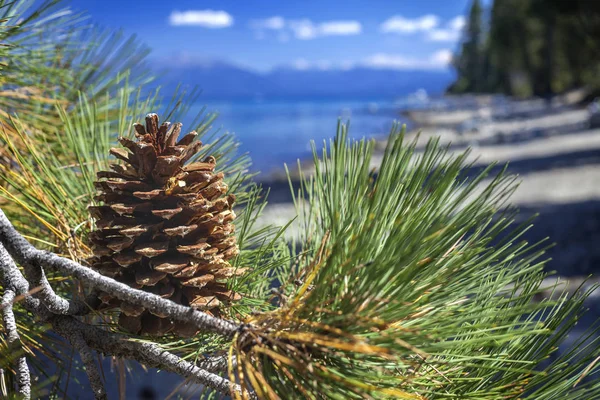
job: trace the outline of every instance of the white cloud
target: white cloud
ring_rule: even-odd
[[[453,30],[447,29],[437,29],[428,33],[428,40],[433,41],[450,42],[454,42],[459,40],[461,35],[460,31]]]
[[[393,68],[394,69],[404,69],[414,67],[418,62],[418,60],[401,55],[393,54],[379,53],[371,56],[364,60],[364,65],[372,68],[381,69]]]
[[[352,20],[328,21],[317,24],[308,19],[289,21],[289,27],[297,39],[306,40],[324,36],[337,36],[356,35],[362,33],[362,25],[357,21]]]
[[[255,29],[279,30],[283,29],[285,25],[285,21],[283,17],[279,16],[274,16],[269,18],[251,21],[250,26]]]
[[[380,27],[380,30],[385,33],[390,33],[409,34],[419,32],[425,32],[430,31],[437,27],[439,23],[439,17],[429,14],[418,18],[412,19],[408,19],[398,15],[392,17],[382,23]]]
[[[317,35],[317,28],[311,21],[307,19],[291,21],[289,23],[289,27],[292,31],[295,37],[298,39],[306,40],[315,38]]]
[[[329,36],[339,36],[356,35],[362,33],[362,26],[359,21],[351,20],[337,20],[315,23],[309,19],[291,20],[286,20],[280,16],[275,16],[265,19],[255,20],[250,23],[250,27],[256,31],[256,37],[264,38],[267,31],[275,31],[280,32],[275,37],[282,42],[288,41],[291,35],[296,39],[305,40],[314,39],[318,37]]]
[[[332,69],[333,68],[333,64],[331,61],[327,60],[320,60],[315,63],[316,68],[323,71]]]
[[[298,58],[288,65],[293,69],[305,71],[306,70],[319,70],[323,71],[334,70],[345,70],[350,69],[356,65],[353,63],[345,62],[339,63],[335,63],[330,60],[324,60],[310,61],[303,58]]]
[[[176,10],[169,15],[169,24],[173,26],[199,26],[209,28],[225,28],[233,25],[233,17],[227,12],[220,10],[190,10],[181,12]]]
[[[431,61],[433,65],[438,65],[442,67],[448,66],[451,62],[453,57],[453,52],[449,49],[444,49],[436,52],[430,57],[430,61]]]
[[[449,27],[454,30],[459,31],[463,29],[466,23],[466,20],[464,16],[457,16],[448,23]]]
[[[439,69],[446,68],[452,59],[452,51],[445,49],[434,53],[429,57],[425,59],[410,57],[398,54],[379,53],[371,56],[364,60],[362,64],[368,67],[378,69]]]
[[[297,70],[349,70],[356,67],[379,69],[412,70],[416,69],[427,70],[435,70],[447,68],[452,60],[453,54],[450,49],[442,49],[424,58],[418,58],[407,56],[400,54],[380,53],[374,54],[358,62],[347,60],[339,62],[334,62],[327,60],[310,61],[304,58],[299,58],[292,62],[289,66]]]
[[[348,60],[344,60],[346,61],[342,61],[339,65],[339,68],[342,70],[349,70],[355,67],[355,62]]]
[[[360,34],[362,30],[361,24],[357,21],[328,21],[330,22],[325,22],[319,25],[319,30],[321,35],[353,35]]]
[[[296,59],[292,64],[292,67],[297,70],[307,70],[312,68],[312,64],[310,62],[303,58],[298,58],[300,59]]]
[[[462,31],[465,25],[465,18],[462,16],[457,16],[451,20],[446,24],[446,28],[442,29],[434,29],[428,32],[427,39],[431,41],[454,42],[458,41],[461,37]]]
[[[331,61],[327,60],[309,61],[303,58],[299,58],[292,62],[291,65],[292,68],[298,70],[320,70],[324,71],[332,69],[341,69]]]

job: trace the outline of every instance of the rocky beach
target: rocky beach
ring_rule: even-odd
[[[457,108],[450,110],[419,110],[419,121],[412,121],[412,126],[406,135],[406,140],[418,140],[417,150],[422,150],[430,138],[437,137],[453,151],[460,152],[470,148],[469,159],[476,170],[497,161],[496,172],[507,163],[509,173],[518,175],[520,185],[510,202],[520,209],[519,217],[522,221],[538,213],[533,225],[524,238],[532,243],[548,237],[548,243],[556,243],[547,253],[551,259],[546,266],[549,271],[556,271],[562,280],[569,279],[573,289],[593,273],[591,280],[596,281],[600,263],[600,186],[600,127],[596,126],[594,106],[582,103],[583,93],[573,92],[549,102],[543,100],[513,101],[503,99],[496,108],[487,98],[479,98],[480,105],[470,105],[468,109]],[[263,185],[270,188],[269,203],[259,223],[283,225],[296,215],[287,179],[278,176],[264,181]],[[373,168],[377,168],[386,142],[380,140],[377,144],[378,153],[373,158]],[[311,174],[311,162],[302,162],[303,173]],[[287,234],[291,240],[296,235],[293,223]],[[444,113],[443,123],[438,123]]]

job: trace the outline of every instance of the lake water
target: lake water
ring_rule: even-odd
[[[225,132],[232,132],[241,143],[241,150],[249,153],[253,161],[253,170],[268,174],[272,170],[280,169],[283,163],[295,163],[298,158],[305,159],[311,156],[310,141],[315,140],[319,146],[322,141],[335,136],[338,117],[343,121],[350,120],[350,136],[354,138],[387,136],[395,119],[402,121],[399,110],[406,107],[406,100],[382,99],[336,100],[318,99],[295,100],[287,99],[278,101],[272,100],[265,101],[251,100],[224,102],[207,101],[196,104],[190,109],[189,115],[195,115],[205,104],[208,112],[219,112],[219,117],[213,125],[213,129],[220,129]]]

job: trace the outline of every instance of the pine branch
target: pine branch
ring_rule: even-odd
[[[85,267],[51,253],[37,250],[16,232],[2,211],[0,209],[0,272],[5,290],[5,296],[2,303],[5,326],[10,336],[9,341],[13,342],[18,339],[15,321],[11,306],[15,296],[23,296],[23,306],[42,321],[50,323],[54,331],[69,341],[80,353],[96,398],[100,399],[107,398],[91,353],[92,349],[107,355],[125,358],[137,361],[147,366],[175,373],[192,381],[206,386],[225,394],[232,392],[241,392],[240,386],[202,367],[221,372],[226,358],[221,356],[206,360],[198,366],[187,361],[153,343],[132,341],[128,336],[109,332],[94,326],[83,323],[71,315],[64,315],[65,307],[68,301],[55,294],[50,287],[46,288],[46,294],[39,299],[29,295],[30,284],[21,273],[12,258],[11,253],[19,262],[40,269],[34,275],[39,283],[45,280],[41,265],[79,279],[83,282],[135,304],[141,304],[148,308],[160,309],[175,319],[196,324],[199,328],[229,337],[232,333],[241,330],[240,326],[175,304],[153,295],[142,292],[143,296],[137,290],[129,288],[123,289],[121,284],[109,278],[97,278],[95,273],[88,274]],[[30,393],[29,378],[25,357],[18,360],[18,376],[21,393]],[[245,393],[251,398],[255,398],[254,393]],[[76,306],[69,304],[67,310]],[[53,313],[52,308],[59,312]]]
[[[96,272],[75,262],[46,251],[38,250],[33,246],[16,231],[2,210],[0,210],[0,241],[16,261],[31,268],[39,268],[43,265],[50,271],[54,271],[77,279],[90,288],[101,290],[119,299],[137,305],[143,306],[150,311],[158,312],[178,321],[192,324],[206,332],[213,332],[223,336],[230,337],[244,327],[229,321],[219,319],[202,312],[183,306],[162,298],[160,296],[132,288],[111,278],[103,276]],[[63,308],[64,304],[55,303],[50,307]],[[47,296],[46,301],[52,301],[52,296]]]

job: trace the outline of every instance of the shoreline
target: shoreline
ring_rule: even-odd
[[[556,270],[560,276],[578,279],[600,270],[600,249],[596,246],[600,239],[600,129],[590,127],[590,110],[576,105],[562,105],[528,117],[519,116],[474,121],[472,130],[462,133],[457,126],[452,127],[432,125],[423,127],[417,126],[406,133],[407,141],[415,138],[420,130],[417,151],[422,151],[423,146],[429,138],[440,135],[442,144],[448,144],[451,152],[472,148],[469,158],[477,168],[498,160],[502,164],[508,163],[508,173],[517,174],[521,181],[520,187],[511,198],[511,203],[521,210],[520,218],[525,219],[536,214],[540,214],[525,239],[533,243],[547,236],[558,245],[547,253],[553,260],[548,265],[548,270]],[[271,188],[267,208],[258,223],[262,226],[270,224],[283,225],[295,216],[288,181],[283,175],[274,175],[262,180],[263,186]],[[386,140],[378,140],[371,167],[378,168]],[[313,169],[311,161],[302,161],[303,173],[310,174]],[[291,239],[295,234],[293,225],[287,235]]]

